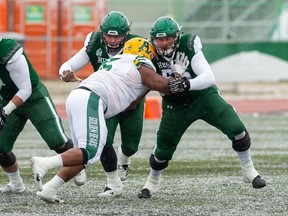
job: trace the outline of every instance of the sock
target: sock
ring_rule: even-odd
[[[19,168],[16,172],[8,173],[7,174],[11,183],[16,187],[20,187],[23,183],[23,181],[20,175],[20,173]]]
[[[46,158],[49,160],[49,164],[48,162],[47,164],[49,168],[50,169],[58,167],[63,167],[63,163],[62,159],[61,154],[57,154],[57,155]]]
[[[239,156],[240,162],[241,165],[245,165],[251,161],[252,161],[250,153],[250,149],[247,150],[242,152],[237,152],[238,156]]]
[[[130,160],[130,156],[123,155],[125,154],[122,152],[122,149],[120,145],[118,148],[118,164],[121,165],[130,165],[131,161]]]
[[[162,170],[155,170],[151,168],[150,167],[150,171],[148,179],[150,177],[152,179],[158,181],[160,179],[161,173],[164,171]]]
[[[107,177],[107,185],[109,188],[118,187],[122,187],[122,182],[120,178],[117,170],[115,171],[109,172],[105,172],[105,173]]]
[[[44,185],[44,187],[47,187],[54,190],[58,190],[61,186],[65,184],[65,181],[57,175],[55,175],[51,180]]]

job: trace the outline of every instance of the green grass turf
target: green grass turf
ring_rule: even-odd
[[[149,199],[138,199],[137,194],[144,185],[149,172],[149,165],[148,160],[155,141],[155,134],[159,121],[145,121],[143,133],[139,150],[132,158],[132,171],[127,181],[123,182],[124,190],[122,197],[103,199],[96,196],[104,189],[106,181],[104,172],[100,164],[96,164],[87,170],[88,180],[87,184],[81,187],[76,186],[72,181],[63,186],[58,193],[59,197],[66,201],[62,204],[47,204],[38,199],[31,175],[30,160],[31,156],[46,156],[53,155],[54,151],[49,151],[46,145],[30,123],[28,123],[16,142],[14,151],[18,158],[21,168],[21,174],[27,188],[26,192],[21,194],[0,194],[0,215],[70,215],[150,215],[211,215],[244,216],[255,215],[260,216],[287,215],[288,178],[287,174],[288,136],[288,120],[286,114],[277,115],[249,115],[241,116],[249,131],[252,142],[251,152],[256,169],[266,178],[267,186],[262,189],[253,189],[251,185],[243,182],[237,155],[231,148],[231,143],[221,132],[201,121],[194,123],[184,135],[168,167],[164,172],[162,176],[160,191]],[[0,186],[3,186],[9,181],[3,170],[0,174]],[[54,169],[49,171],[45,177],[45,180],[51,179],[58,170]],[[117,131],[115,142],[115,149],[119,146],[120,138],[119,131]],[[68,124],[64,120],[64,125],[69,135]]]

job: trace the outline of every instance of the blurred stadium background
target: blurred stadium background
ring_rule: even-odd
[[[182,27],[184,33],[198,34],[202,40],[204,53],[207,59],[211,64],[218,82],[265,81],[282,81],[288,79],[288,0],[156,0],[48,0],[0,0],[0,32],[3,36],[12,35],[24,43],[25,50],[42,79],[58,79],[58,69],[62,63],[72,56],[82,47],[87,33],[98,29],[101,20],[106,13],[112,10],[122,11],[132,23],[131,29],[134,34],[149,37],[149,28],[158,16],[169,15],[175,18]],[[82,77],[86,76],[92,72],[90,65],[83,69]]]

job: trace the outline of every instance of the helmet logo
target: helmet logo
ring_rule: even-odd
[[[106,33],[109,35],[113,35],[118,36],[118,32],[113,30],[110,30]]]
[[[165,33],[158,33],[157,32],[156,37],[167,37],[167,34]]]
[[[135,55],[143,56],[151,60],[156,56],[156,53],[152,45],[146,40],[142,38],[133,38],[126,42],[124,48],[123,53],[127,53]]]

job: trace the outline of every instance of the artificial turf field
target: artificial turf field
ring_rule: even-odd
[[[124,190],[122,196],[115,198],[98,198],[97,194],[105,188],[106,178],[100,163],[86,170],[88,177],[87,184],[81,187],[74,185],[73,180],[60,189],[58,196],[66,201],[62,204],[47,204],[38,199],[31,175],[30,160],[31,156],[46,156],[55,154],[49,150],[44,142],[34,129],[31,123],[28,123],[15,144],[14,151],[19,161],[21,167],[20,171],[27,188],[23,194],[0,194],[0,215],[70,215],[150,215],[208,215],[246,216],[253,215],[262,216],[287,215],[288,173],[288,117],[286,112],[281,114],[251,115],[240,115],[248,129],[252,142],[251,152],[256,168],[267,181],[267,187],[260,189],[253,189],[251,184],[247,184],[243,182],[237,155],[231,147],[231,143],[221,132],[201,121],[194,123],[184,135],[168,167],[163,173],[160,191],[149,199],[137,199],[137,194],[144,185],[149,172],[149,166],[148,159],[155,141],[155,133],[160,121],[154,120],[146,120],[139,150],[132,158],[132,171],[127,181],[123,182]],[[0,186],[4,186],[8,182],[8,178],[1,170],[0,175]],[[57,170],[49,170],[44,180],[51,179]],[[119,146],[120,135],[118,130],[116,137],[115,148]],[[67,121],[62,122],[69,136],[69,131]]]

